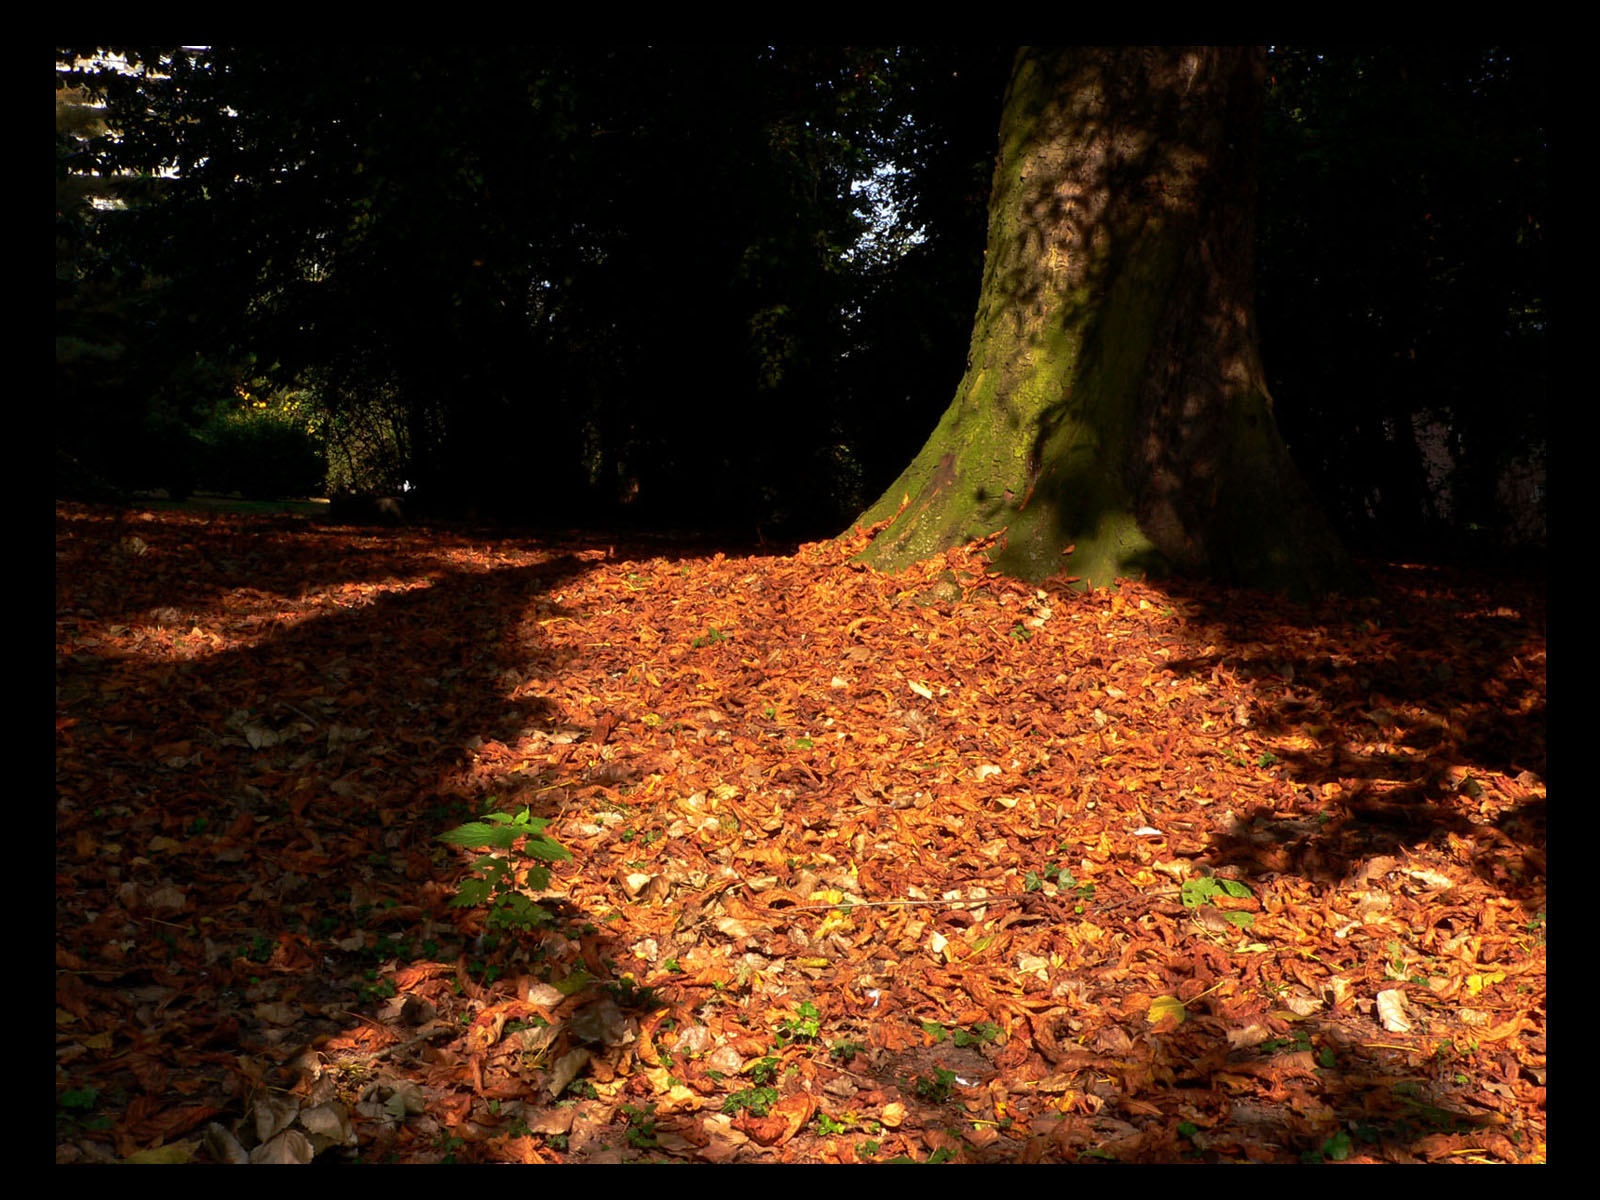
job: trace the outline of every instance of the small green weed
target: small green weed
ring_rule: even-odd
[[[1067,866],[1053,862],[1048,862],[1042,872],[1028,871],[1024,878],[1024,890],[1030,892],[1039,890],[1047,883],[1052,883],[1063,892],[1071,891],[1077,899],[1084,901],[1092,899],[1095,891],[1094,883],[1080,884]],[[1082,911],[1081,904],[1076,911]]]
[[[856,1056],[865,1052],[867,1048],[863,1043],[847,1040],[840,1040],[831,1046],[829,1052],[831,1057],[841,1062],[847,1062]]]
[[[642,1149],[653,1149],[658,1145],[654,1110],[646,1107],[624,1106],[622,1110],[628,1125],[625,1136],[629,1145]]]
[[[1274,1054],[1284,1052],[1299,1052],[1310,1051],[1312,1047],[1310,1035],[1304,1031],[1296,1030],[1291,1038],[1276,1038],[1268,1039],[1260,1044],[1260,1049],[1265,1053]]]
[[[913,1080],[914,1091],[919,1098],[933,1104],[941,1104],[950,1099],[955,1078],[954,1072],[943,1068],[935,1068],[931,1076],[919,1076]]]
[[[1302,1162],[1313,1164],[1331,1161],[1343,1161],[1349,1157],[1352,1149],[1351,1137],[1347,1131],[1339,1130],[1324,1141],[1318,1149],[1305,1151],[1301,1156]]]
[[[782,1046],[792,1042],[814,1040],[820,1035],[820,1013],[811,1002],[802,1002],[798,1008],[798,1016],[778,1022],[778,1044]]]
[[[779,1065],[779,1061],[776,1057],[768,1056],[753,1062],[746,1068],[745,1072],[756,1084],[765,1084],[771,1082],[776,1076]]]
[[[975,1025],[966,1030],[954,1030],[953,1035],[953,1044],[959,1047],[974,1047],[997,1042],[1001,1033],[1000,1028],[992,1023],[984,1022]]]
[[[1238,881],[1207,876],[1187,881],[1181,886],[1181,902],[1187,908],[1197,908],[1220,896],[1236,898],[1246,898],[1252,895],[1249,888]],[[1248,929],[1253,925],[1254,914],[1242,912],[1223,912],[1223,919],[1241,929]]]
[[[65,1091],[57,1095],[55,1122],[58,1134],[65,1134],[74,1130],[101,1131],[111,1128],[113,1121],[106,1115],[91,1115],[98,1103],[101,1090],[93,1086]]]
[[[265,963],[270,959],[275,945],[272,940],[260,934],[255,934],[249,947],[240,951],[240,956],[257,963]]]
[[[721,1111],[726,1114],[735,1114],[744,1110],[757,1117],[766,1116],[777,1102],[779,1098],[776,1088],[768,1086],[748,1088],[732,1094],[725,1100]]]
[[[836,1121],[825,1113],[819,1112],[816,1116],[815,1121],[817,1132],[820,1136],[838,1136],[848,1131],[850,1123]]]
[[[709,626],[707,634],[702,637],[697,637],[691,642],[692,648],[698,649],[710,645],[717,645],[728,639],[716,626]]]
[[[1544,911],[1540,911],[1528,920],[1525,927],[1525,931],[1534,941],[1536,945],[1542,946],[1546,944],[1546,915]]]

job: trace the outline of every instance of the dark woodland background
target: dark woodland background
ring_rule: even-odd
[[[962,374],[981,273],[991,175],[1010,48],[669,47],[402,50],[58,49],[56,124],[56,487],[58,496],[110,500],[157,488],[178,499],[200,489],[249,497],[403,495],[408,515],[784,537],[828,536],[844,528],[906,465],[946,407]],[[1546,527],[1546,51],[1526,48],[1275,48],[1269,53],[1256,272],[1263,351],[1284,439],[1348,543],[1364,554],[1421,557],[1539,554]]]

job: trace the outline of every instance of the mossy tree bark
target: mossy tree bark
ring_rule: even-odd
[[[1311,595],[1358,586],[1356,573],[1281,444],[1262,370],[1254,316],[1252,241],[1264,56],[1251,49],[1091,48],[1020,51],[1005,104],[992,196],[985,274],[964,381],[923,450],[860,523],[895,518],[864,552],[863,559],[890,570],[1004,529],[991,554],[997,569],[1033,580],[1065,572],[1097,587],[1130,575],[1190,574]]]

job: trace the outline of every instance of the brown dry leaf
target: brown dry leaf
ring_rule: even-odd
[[[249,1095],[300,1094],[360,1071],[385,1082],[349,1115],[362,1155],[433,1159],[446,1135],[458,1160],[573,1161],[620,1153],[621,1108],[654,1097],[660,1158],[851,1161],[862,1134],[822,1136],[799,1102],[769,1115],[756,1147],[719,1110],[736,1091],[765,1084],[822,1100],[828,1117],[882,1120],[881,1155],[929,1153],[911,1083],[943,1070],[978,1083],[1006,1127],[961,1140],[965,1158],[1064,1162],[1092,1152],[1173,1162],[1202,1146],[1170,1132],[1187,1121],[1221,1160],[1291,1161],[1322,1138],[1323,1113],[1364,1113],[1381,1128],[1394,1084],[1445,1039],[1457,1048],[1436,1104],[1460,1090],[1540,1157],[1545,1140],[1543,593],[1487,574],[1376,566],[1378,598],[1304,608],[1202,585],[1128,582],[1098,595],[993,576],[981,548],[958,549],[892,579],[850,562],[853,541],[812,545],[785,556],[716,554],[666,544],[488,539],[444,529],[332,530],[173,509],[138,520],[145,551],[103,568],[127,527],[91,507],[57,508],[57,1041],[60,1159],[150,1151],[199,1110],[236,1125]],[[508,933],[453,902],[472,856],[440,851],[436,835],[486,808],[538,815],[574,858],[550,865],[549,925]],[[1428,980],[1427,1032],[1356,1033],[1351,1021],[1387,1019],[1370,997],[1398,978]],[[1206,878],[1232,884],[1202,909],[1184,902]],[[528,1096],[582,1096],[581,1108],[530,1105]],[[1403,1161],[1399,1142],[1363,1148],[1372,1158]],[[1307,1075],[1329,1053],[1340,1070]]]
[[[802,1091],[790,1094],[773,1105],[766,1117],[750,1117],[736,1124],[755,1141],[764,1146],[780,1145],[792,1138],[817,1111],[816,1099],[808,1093]]]
[[[1404,992],[1398,989],[1389,989],[1379,992],[1376,998],[1378,1016],[1385,1029],[1392,1033],[1408,1033],[1412,1027],[1407,1017],[1407,1004]]]

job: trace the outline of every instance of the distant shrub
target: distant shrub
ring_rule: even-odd
[[[207,488],[221,492],[238,492],[250,499],[314,496],[322,492],[327,472],[326,457],[319,439],[311,432],[292,401],[279,399],[217,412],[206,425],[201,436],[207,447],[203,478]]]

